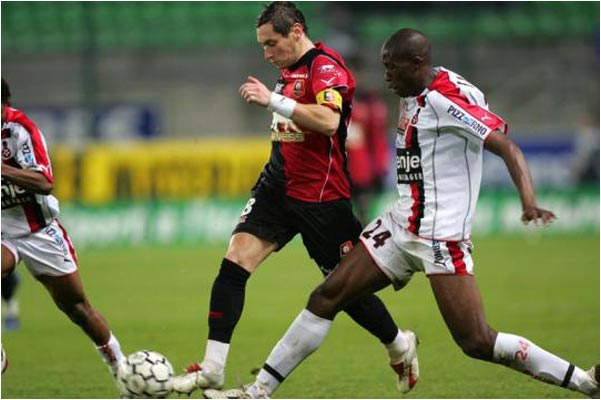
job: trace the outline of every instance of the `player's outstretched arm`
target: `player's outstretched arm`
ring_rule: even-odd
[[[287,118],[291,119],[295,122],[312,131],[331,136],[335,134],[339,126],[341,115],[329,107],[316,104],[304,104],[298,103],[294,100],[270,91],[264,84],[250,75],[247,80],[239,89],[239,93],[244,100],[248,103],[253,103],[269,109]]]
[[[52,191],[53,183],[45,176],[40,172],[32,170],[21,169],[2,163],[1,168],[1,177],[23,188],[24,189],[34,193],[47,195]]]
[[[520,196],[523,211],[521,219],[526,225],[532,221],[536,224],[539,220],[545,225],[550,223],[557,218],[553,212],[538,207],[536,200],[533,181],[530,172],[523,154],[517,145],[503,133],[497,130],[491,133],[486,139],[484,145],[485,149],[495,154],[503,159]]]

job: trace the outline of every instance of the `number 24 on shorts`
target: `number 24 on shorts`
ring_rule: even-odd
[[[382,219],[377,219],[373,228],[374,229],[367,230],[362,233],[361,236],[366,239],[372,239],[374,243],[374,248],[377,248],[385,244],[386,240],[391,237],[390,231],[386,230],[376,233],[374,232],[381,227],[382,223]]]

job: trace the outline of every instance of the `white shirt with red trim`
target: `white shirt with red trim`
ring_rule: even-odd
[[[392,207],[398,223],[415,235],[434,240],[458,241],[469,239],[481,182],[483,144],[489,134],[498,129],[506,133],[508,128],[502,119],[488,110],[488,105],[482,92],[459,75],[442,67],[434,68],[437,74],[432,82],[419,96],[401,99],[396,141],[397,151],[397,183],[400,200]]]
[[[6,119],[2,125],[2,163],[23,169],[38,171],[53,183],[52,170],[46,144],[43,135],[34,123],[23,113],[15,108],[6,107]],[[37,194],[28,191],[2,177],[2,200],[1,227],[2,237],[20,237],[39,230],[46,226],[59,215],[59,206],[58,201],[54,196]]]

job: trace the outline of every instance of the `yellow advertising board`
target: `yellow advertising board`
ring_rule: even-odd
[[[171,141],[132,142],[111,143],[91,145],[81,151],[75,151],[67,147],[54,147],[51,151],[54,172],[56,179],[55,193],[61,201],[80,201],[91,204],[101,204],[118,200],[177,199],[199,198],[211,196],[236,197],[248,195],[260,172],[268,159],[271,145],[268,139],[243,138],[239,139]]]

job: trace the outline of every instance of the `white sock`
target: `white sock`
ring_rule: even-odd
[[[388,352],[391,364],[395,365],[401,362],[404,355],[409,348],[409,344],[407,339],[404,333],[399,330],[396,337],[390,344],[386,344],[385,346]]]
[[[229,343],[225,343],[213,340],[207,340],[204,360],[202,363],[203,369],[208,369],[212,373],[216,373],[221,374],[226,366],[230,345]]]
[[[19,314],[19,304],[17,298],[13,298],[4,303],[6,304],[5,312],[5,318],[18,318]]]
[[[581,369],[539,347],[525,338],[518,336],[499,332],[494,346],[493,361],[525,373],[537,379],[547,383],[568,388],[585,394],[589,396],[593,394],[597,389],[595,384],[587,373]]]
[[[105,363],[114,371],[118,363],[125,358],[122,352],[118,341],[116,337],[111,332],[109,340],[105,345],[96,346],[97,351]]]
[[[264,366],[258,374],[255,384],[248,390],[258,389],[257,384],[270,396],[287,376],[308,356],[316,350],[321,344],[325,338],[333,321],[316,316],[305,308],[296,318],[284,336],[276,345],[269,356]]]

